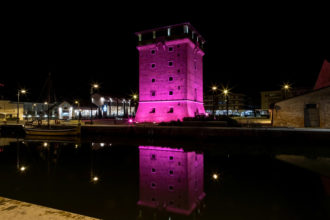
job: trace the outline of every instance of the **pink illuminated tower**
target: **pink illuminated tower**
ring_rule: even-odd
[[[139,205],[166,211],[177,214],[190,215],[193,211],[201,202],[205,196],[204,189],[204,177],[203,154],[194,152],[186,152],[182,149],[176,149],[164,147],[144,146],[140,146],[139,150],[140,168],[139,166],[140,186],[140,194],[138,203]]]
[[[136,115],[136,121],[141,122],[163,122],[175,120],[181,120],[185,117],[192,117],[205,114],[203,103],[203,45],[205,41],[201,35],[194,29],[190,23],[185,23],[174,25],[145,31],[137,32],[138,39],[139,63],[139,104]]]

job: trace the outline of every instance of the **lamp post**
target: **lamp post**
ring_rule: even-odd
[[[214,118],[215,116],[215,95],[218,88],[216,87],[218,86],[212,86],[213,97],[213,101],[212,114]]]
[[[90,123],[93,124],[93,121],[92,116],[93,118],[92,113],[93,106],[93,102],[92,98],[93,100],[92,96],[94,93],[94,89],[98,89],[99,87],[100,86],[96,83],[95,83],[93,84],[92,84],[90,92],[91,100],[91,106],[90,119]]]
[[[81,122],[80,124],[81,117],[80,119],[81,114],[80,107],[80,103],[77,99],[75,102],[75,103],[78,107],[78,126],[80,126]]]
[[[133,94],[132,99],[133,97],[134,107],[134,117],[136,114],[137,105],[138,95],[137,94]]]
[[[287,97],[287,94],[291,87],[290,86],[288,83],[285,83],[282,87],[282,88],[284,91],[284,99],[288,98]]]
[[[20,90],[18,90],[17,95],[17,99],[18,97],[17,102],[17,125],[19,122],[19,101],[20,93],[25,94],[26,94],[26,90],[24,89]]]
[[[226,103],[226,115],[228,116],[229,107],[229,103],[227,102],[229,102],[228,93],[229,93],[228,89],[225,89],[224,88],[223,93],[225,97]]]

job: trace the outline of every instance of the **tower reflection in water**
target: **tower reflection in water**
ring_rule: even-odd
[[[193,151],[187,152],[182,149],[169,148],[165,147],[145,146],[140,146],[139,149],[139,190],[140,188],[138,205],[172,213],[184,215],[189,215],[197,208],[198,208],[205,196],[204,189],[204,176],[203,153],[197,153]]]

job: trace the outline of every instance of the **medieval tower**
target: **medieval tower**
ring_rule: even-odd
[[[136,121],[141,122],[161,122],[182,120],[185,117],[193,117],[197,115],[205,114],[203,103],[203,45],[205,41],[202,37],[190,23],[184,23],[145,31],[137,32],[138,39],[139,63],[139,104],[136,115]]]

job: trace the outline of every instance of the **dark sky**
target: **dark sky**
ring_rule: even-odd
[[[324,59],[330,60],[329,39],[328,34],[329,24],[321,12],[316,16],[307,11],[295,13],[295,10],[250,10],[204,4],[188,7],[184,5],[172,7],[158,6],[155,1],[153,9],[130,5],[130,9],[105,6],[89,8],[88,4],[83,7],[58,7],[47,10],[15,10],[2,18],[1,35],[1,54],[0,83],[6,84],[4,88],[0,88],[0,94],[15,100],[15,92],[19,86],[29,89],[29,94],[23,99],[36,101],[39,97],[43,97],[42,87],[46,80],[48,72],[52,72],[55,93],[58,99],[71,100],[76,97],[88,98],[90,82],[96,81],[101,83],[101,91],[114,94],[127,95],[138,90],[138,56],[136,48],[137,41],[134,32],[159,26],[185,22],[190,22],[206,39],[204,62],[204,91],[214,83],[228,85],[236,92],[242,92],[258,98],[260,91],[278,89],[283,82],[290,82],[294,87],[313,86]]]

